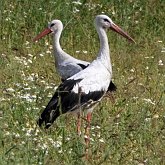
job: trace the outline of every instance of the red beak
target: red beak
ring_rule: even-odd
[[[134,40],[135,39],[133,39],[125,32],[119,27],[115,24],[113,23],[110,28],[112,30],[118,33],[130,41],[136,43]]]
[[[47,28],[45,29],[33,39],[33,42],[37,41],[46,35],[52,32],[49,28]]]

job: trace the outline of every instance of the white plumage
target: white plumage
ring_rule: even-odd
[[[95,60],[95,61],[91,63],[92,64],[87,67],[89,68],[87,68],[79,73],[80,74],[75,74],[75,75],[67,79],[69,80],[73,80],[71,79],[78,80],[76,79],[81,79],[83,80],[79,82],[81,83],[76,84],[72,90],[73,91],[76,93],[78,93],[78,88],[81,88],[81,92],[88,94],[89,92],[100,91],[105,91],[105,93],[108,89],[109,84],[112,76],[112,71],[108,71],[107,68],[105,68],[102,62],[99,61],[101,60]]]

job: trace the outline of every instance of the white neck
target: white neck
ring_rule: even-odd
[[[56,63],[60,63],[60,61],[67,60],[65,59],[70,58],[70,56],[62,50],[60,43],[60,39],[62,31],[62,30],[63,29],[59,30],[58,31],[53,33],[53,44],[54,54],[56,62]]]
[[[99,53],[97,59],[101,61],[108,70],[111,71],[112,69],[110,58],[110,53],[108,41],[107,35],[105,29],[104,29],[101,27],[96,27],[99,37],[100,41],[100,48]]]

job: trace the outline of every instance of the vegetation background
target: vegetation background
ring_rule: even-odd
[[[20,0],[10,1],[1,0],[0,3],[0,164],[59,164],[63,165],[72,164],[77,164],[82,165],[87,164],[120,165],[118,164],[139,165],[165,165],[165,24],[164,20],[165,16],[165,0],[100,0],[90,1],[84,0],[75,1],[65,0],[42,0],[38,1]],[[84,158],[84,140],[82,131],[82,137],[78,137],[76,133],[76,121],[73,117],[66,115],[59,117],[56,123],[47,131],[40,129],[36,126],[36,121],[40,113],[47,104],[54,91],[56,86],[60,83],[60,79],[54,67],[54,58],[52,52],[52,39],[51,35],[44,38],[37,43],[33,43],[32,39],[47,26],[48,21],[55,19],[60,19],[63,23],[65,28],[62,34],[61,44],[65,51],[77,58],[92,61],[96,57],[99,47],[99,42],[97,33],[93,25],[93,21],[96,15],[103,13],[108,15],[112,20],[130,34],[135,40],[137,44],[132,44],[128,42],[122,37],[111,31],[108,32],[109,43],[111,48],[111,56],[113,67],[113,79],[118,88],[114,95],[115,99],[113,104],[109,98],[105,98],[94,111],[91,130],[90,158],[87,162]]]

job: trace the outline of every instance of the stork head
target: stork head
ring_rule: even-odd
[[[55,34],[59,32],[60,32],[60,34],[63,29],[63,25],[61,21],[59,20],[54,20],[50,22],[49,23],[47,28],[46,28],[32,40],[35,41],[33,42],[37,41],[46,35],[51,34],[49,33],[54,33]]]
[[[52,33],[56,33],[57,31],[61,31],[63,29],[63,25],[61,21],[59,20],[55,20],[51,21],[48,25],[49,30],[50,29]]]
[[[97,15],[95,19],[95,24],[96,28],[110,29],[118,33],[130,41],[135,43],[135,41],[125,32],[111,20],[108,16],[104,15]]]
[[[108,16],[104,15],[97,15],[95,19],[95,24],[97,27],[101,27],[106,29],[110,28],[112,23],[114,23],[112,21]]]

